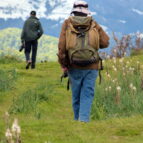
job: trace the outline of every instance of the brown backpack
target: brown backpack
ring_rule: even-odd
[[[99,45],[99,35],[97,30],[96,29],[96,25],[94,21],[93,22],[92,17],[85,17],[73,16],[69,18],[69,23],[66,32],[66,48],[68,52],[69,59],[71,64],[74,64],[80,66],[86,66],[93,63],[99,62],[99,57],[98,53]]]

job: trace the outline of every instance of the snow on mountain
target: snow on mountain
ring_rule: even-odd
[[[35,10],[37,11],[37,15],[41,18],[51,19],[54,20],[65,19],[69,14],[72,8],[73,3],[75,0],[40,0],[35,0],[37,1],[31,0],[20,0],[22,1],[16,0],[5,0],[0,2],[0,18],[8,19],[9,18],[14,19],[18,18],[22,18],[24,21],[29,15],[29,11],[31,10]]]
[[[24,20],[28,17],[29,13],[29,10],[36,10],[38,15],[40,18],[44,18],[54,20],[64,19],[68,17],[71,11],[73,4],[76,1],[74,0],[35,0],[37,1],[31,0],[21,0],[21,2],[18,1],[20,0],[7,0],[0,2],[0,18],[8,19],[9,18],[14,19],[18,18],[22,18]],[[96,15],[96,13],[95,11],[90,13],[92,13],[92,15]]]
[[[25,19],[27,19],[31,10],[36,10],[37,12],[37,17],[40,18],[42,24],[44,29],[45,33],[48,34],[55,36],[58,36],[61,28],[61,25],[65,18],[69,16],[72,9],[73,4],[75,0],[19,0],[2,0],[4,1],[0,1],[0,29],[3,29],[9,27],[15,27],[22,28]],[[131,33],[139,31],[143,31],[142,23],[143,13],[143,1],[141,0],[117,0],[119,1],[113,0],[85,0],[89,3],[89,8],[93,16],[99,24],[101,24],[104,29],[105,30],[109,32],[113,32],[112,31],[120,33],[125,34]]]
[[[0,4],[0,18],[9,19],[9,18],[11,19],[15,19],[20,18],[24,20],[29,16],[29,10],[37,10],[38,15],[42,18],[46,18],[46,10],[47,12],[46,4],[47,0],[36,0],[38,1],[30,0],[20,0],[22,1],[16,0],[4,0],[6,1],[1,1]]]

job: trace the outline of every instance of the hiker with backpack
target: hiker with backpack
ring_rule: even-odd
[[[58,58],[59,62],[62,66],[63,72],[68,72],[68,75],[70,79],[72,91],[72,103],[74,115],[74,120],[78,120],[82,122],[89,122],[91,107],[93,101],[94,95],[94,91],[96,79],[98,75],[98,70],[100,70],[100,58],[98,52],[98,50],[103,48],[107,48],[109,44],[109,38],[108,36],[101,27],[90,15],[90,13],[88,9],[88,4],[84,1],[78,1],[74,3],[72,12],[70,17],[64,21],[60,35],[59,39],[58,50]]]
[[[43,34],[43,30],[41,24],[39,20],[36,16],[36,11],[31,11],[30,13],[30,17],[25,21],[22,32],[21,37],[22,45],[20,49],[20,52],[24,47],[25,51],[25,55],[27,64],[26,66],[26,70],[27,68],[28,70],[31,65],[31,69],[35,69],[36,57],[37,54],[38,40],[42,35]],[[32,51],[32,55],[30,58],[31,49]]]

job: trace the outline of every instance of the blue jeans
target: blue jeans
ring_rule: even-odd
[[[74,118],[75,120],[79,120],[85,122],[89,122],[91,107],[94,96],[95,82],[98,75],[98,71],[96,70],[86,70],[74,69],[70,69],[69,72],[69,77],[71,82],[72,92],[72,103],[74,114]]]

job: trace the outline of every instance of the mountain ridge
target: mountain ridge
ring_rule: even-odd
[[[61,26],[65,18],[67,18],[70,14],[74,0],[66,1],[68,0],[61,0],[63,1],[55,0],[34,0],[36,1],[30,0],[26,0],[23,2],[23,6],[22,8],[18,1],[19,0],[15,0],[12,4],[11,0],[7,0],[7,2],[0,2],[0,29],[3,29],[9,27],[13,27],[22,28],[25,19],[29,16],[29,12],[33,9],[37,11],[37,16],[39,17],[44,29],[45,33],[46,34],[58,37],[60,32]],[[104,27],[106,27],[106,31],[110,34],[112,31],[123,34],[127,34],[139,31],[141,32],[143,31],[142,22],[143,11],[142,9],[143,1],[139,0],[135,0],[137,1],[135,2],[132,0],[125,0],[127,1],[119,0],[118,1],[112,0],[105,0],[107,1],[102,0],[98,1],[92,0],[85,0],[89,3],[89,8],[93,14],[94,19],[100,24]]]

